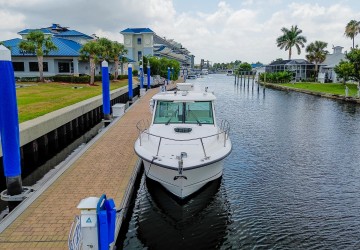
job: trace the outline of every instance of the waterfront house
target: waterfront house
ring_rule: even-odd
[[[20,49],[19,44],[31,31],[40,30],[47,37],[51,37],[52,42],[57,46],[58,50],[56,51],[52,51],[47,55],[44,56],[44,61],[43,65],[44,69],[44,76],[65,75],[73,75],[77,76],[86,74],[90,75],[90,67],[88,61],[80,61],[80,48],[87,42],[98,38],[94,34],[92,37],[81,32],[64,27],[59,24],[53,24],[49,27],[37,29],[26,29],[17,33],[22,37],[20,38],[16,38],[4,41],[3,42],[6,47],[10,48],[11,52],[14,71],[16,77],[35,77],[39,76],[38,71],[38,61],[36,55]],[[101,66],[100,63],[96,66],[95,74],[101,74]],[[109,72],[113,72],[113,63],[109,61]],[[127,73],[127,69],[123,70],[119,69],[119,71]]]
[[[339,46],[335,46],[334,48],[333,46],[333,53],[331,54],[326,55],[326,57],[325,61],[321,64],[319,68],[318,81],[322,83],[331,82],[338,82],[337,76],[334,70],[335,66],[342,60],[345,60],[345,53],[342,53],[342,51],[343,47]]]
[[[292,80],[297,82],[298,81],[306,80],[314,75],[315,65],[303,59],[292,59],[290,60],[278,60],[274,61],[268,65],[266,65],[266,72],[268,73],[277,72],[288,71],[293,73],[293,78]]]
[[[18,45],[31,31],[38,30],[42,31],[46,37],[50,37],[53,43],[57,46],[58,50],[56,51],[52,51],[47,55],[44,56],[44,61],[43,65],[44,69],[44,76],[51,76],[59,74],[66,75],[70,75],[89,74],[89,62],[81,62],[79,59],[80,56],[79,51],[84,43],[95,38],[75,30],[71,30],[67,27],[63,27],[58,24],[52,24],[52,26],[38,29],[26,29],[17,33],[23,38],[16,38],[9,40],[3,42],[5,46],[11,49],[12,60],[16,78],[17,77],[33,77],[38,76],[38,63],[36,55],[20,49]]]
[[[130,59],[135,61],[134,66],[138,69],[139,62],[143,56],[155,56],[160,58],[164,57],[170,59],[174,59],[178,61],[182,67],[194,67],[194,57],[187,49],[183,47],[181,43],[177,42],[172,39],[168,39],[159,36],[153,31],[149,28],[128,28],[120,32],[124,37],[124,43],[125,47],[128,51],[127,56]]]

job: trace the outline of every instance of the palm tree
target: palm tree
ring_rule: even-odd
[[[43,32],[39,30],[34,30],[36,31],[32,31],[27,35],[26,40],[22,40],[19,44],[19,48],[25,51],[36,54],[38,61],[38,65],[40,76],[40,81],[44,83],[43,70],[43,59],[44,55],[48,55],[49,51],[54,51],[58,49],[51,39],[51,37],[45,37],[44,33]]]
[[[89,60],[90,62],[90,85],[93,85],[94,83],[95,70],[96,64],[99,60],[99,55],[101,54],[102,48],[100,44],[95,40],[94,40],[87,42],[80,50],[80,55],[83,60]]]
[[[360,22],[355,20],[352,20],[346,25],[345,30],[345,36],[352,39],[353,45],[352,47],[354,48],[354,39],[357,34],[359,34],[360,28]]]
[[[101,38],[97,40],[97,41],[100,46],[100,55],[103,60],[105,60],[110,61],[108,60],[112,59],[111,52],[112,54],[112,41],[106,38]]]
[[[315,73],[317,73],[319,64],[325,61],[326,57],[326,56],[329,52],[326,50],[324,49],[326,48],[328,44],[326,42],[320,41],[316,41],[312,43],[311,43],[306,47],[306,51],[308,54],[306,55],[306,59],[311,62],[315,64]]]
[[[289,60],[291,59],[292,51],[292,47],[296,47],[299,56],[301,52],[301,47],[304,48],[304,43],[308,42],[307,41],[306,37],[299,35],[303,32],[300,28],[299,30],[296,24],[295,26],[291,26],[290,30],[284,27],[280,30],[283,32],[283,35],[277,38],[276,43],[277,41],[277,46],[281,49],[289,50]]]
[[[124,45],[116,41],[115,41],[113,42],[112,43],[111,52],[110,54],[112,58],[114,61],[115,70],[114,75],[114,79],[117,80],[118,76],[119,61],[119,57],[120,55],[123,59],[124,58],[124,54],[127,53],[127,50]]]

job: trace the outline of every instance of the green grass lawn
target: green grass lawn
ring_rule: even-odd
[[[281,84],[282,86],[286,86],[292,88],[302,89],[311,91],[324,93],[335,94],[345,96],[345,85],[341,83],[297,83],[293,84],[289,83],[290,84]],[[353,96],[353,97],[357,96],[357,84],[346,84],[346,85],[349,89],[349,96]]]
[[[102,90],[101,82],[96,82],[94,87],[87,84],[77,84],[52,82],[53,83],[44,83],[30,84],[33,85],[16,89],[19,117],[19,123],[30,120],[48,113],[79,102],[101,94]],[[110,91],[127,85],[128,80],[122,80],[120,81],[111,81],[110,86]],[[16,84],[31,85],[28,83],[18,83]]]

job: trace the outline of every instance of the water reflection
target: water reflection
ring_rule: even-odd
[[[166,249],[204,249],[360,249],[360,126],[359,105],[293,92],[266,89],[266,99],[263,87],[254,84],[254,95],[248,90],[244,80],[235,85],[232,77],[214,75],[210,78],[201,78],[196,80],[197,84],[216,91],[218,120],[227,119],[231,125],[231,137],[233,144],[233,152],[224,160],[224,173],[219,188],[201,204],[197,197],[183,205],[177,203],[159,190],[155,191],[152,185],[147,185],[150,193],[144,189],[139,194],[125,242],[128,249]]]
[[[216,249],[220,246],[226,233],[226,229],[229,222],[228,214],[229,206],[224,194],[224,190],[221,186],[221,178],[208,184],[196,194],[186,201],[182,202],[172,196],[160,185],[152,180],[146,179],[146,188],[138,199],[141,200],[137,205],[135,215],[137,227],[137,236],[143,245],[151,249]],[[133,249],[134,245],[128,247],[128,249]]]

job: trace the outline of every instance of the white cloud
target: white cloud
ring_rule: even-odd
[[[25,16],[22,14],[18,13],[14,13],[4,10],[0,10],[0,40],[4,40],[11,39],[17,37],[19,37],[16,33],[25,27]]]
[[[303,34],[310,41],[321,40],[329,43],[329,50],[332,44],[344,46],[347,50],[351,45],[351,40],[343,36],[345,24],[352,19],[359,19],[360,13],[355,0],[347,0],[339,4],[335,0],[323,1],[312,1],[308,0],[298,1],[268,0],[247,0],[240,3],[235,0],[222,0],[210,8],[192,9],[190,0],[146,0],[142,1],[118,0],[97,1],[93,0],[64,0],[60,2],[55,0],[0,0],[0,40],[18,37],[17,32],[25,28],[37,28],[49,26],[55,22],[90,35],[94,33],[102,37],[106,37],[113,40],[122,41],[124,37],[118,32],[129,27],[149,27],[162,37],[172,38],[181,43],[196,56],[196,63],[202,58],[215,62],[227,62],[237,60],[252,62],[260,61],[266,63],[279,57],[287,58],[287,52],[278,49],[275,43],[277,37],[281,35],[281,28],[296,25],[303,30]],[[181,1],[182,4],[187,3],[189,7],[180,11],[175,9],[173,1]],[[304,52],[299,57],[304,58]]]

